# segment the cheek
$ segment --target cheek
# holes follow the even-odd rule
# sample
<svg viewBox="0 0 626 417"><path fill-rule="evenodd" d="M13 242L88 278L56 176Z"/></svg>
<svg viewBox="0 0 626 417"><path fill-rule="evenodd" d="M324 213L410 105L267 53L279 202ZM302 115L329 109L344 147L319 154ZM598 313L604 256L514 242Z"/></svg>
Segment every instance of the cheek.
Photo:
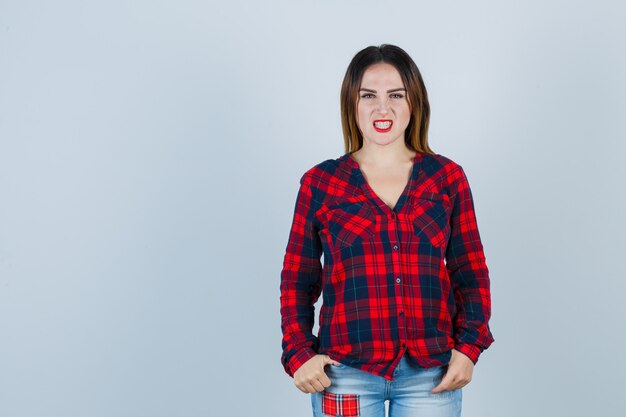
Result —
<svg viewBox="0 0 626 417"><path fill-rule="evenodd" d="M365 108L361 107L359 107L356 114L357 124L361 129L365 127L363 124L368 122L368 114Z"/></svg>
<svg viewBox="0 0 626 417"><path fill-rule="evenodd" d="M405 122L407 125L409 121L411 116L411 112L409 108L408 107L404 107L401 111L402 118Z"/></svg>
<svg viewBox="0 0 626 417"><path fill-rule="evenodd" d="M362 132L368 129L368 125L366 122L365 124L359 120L357 120L357 125L360 131L362 131Z"/></svg>

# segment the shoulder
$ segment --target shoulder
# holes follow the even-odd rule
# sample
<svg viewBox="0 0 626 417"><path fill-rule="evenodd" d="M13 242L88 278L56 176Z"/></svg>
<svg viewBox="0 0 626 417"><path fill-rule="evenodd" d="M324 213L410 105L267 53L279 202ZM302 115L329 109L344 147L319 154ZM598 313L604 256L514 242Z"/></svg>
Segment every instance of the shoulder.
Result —
<svg viewBox="0 0 626 417"><path fill-rule="evenodd" d="M444 169L447 171L452 171L462 169L459 163L458 163L449 157L442 154L437 153L433 154L424 154L423 159L424 163L433 167L437 169Z"/></svg>
<svg viewBox="0 0 626 417"><path fill-rule="evenodd" d="M440 181L444 183L450 184L456 181L464 175L462 166L451 158L442 154L436 153L434 154L423 154L421 166L427 177L440 177Z"/></svg>
<svg viewBox="0 0 626 417"><path fill-rule="evenodd" d="M315 186L321 182L327 182L332 177L344 177L350 174L347 158L348 158L348 153L333 159L327 159L315 164L304 172L300 179L300 184L306 181Z"/></svg>

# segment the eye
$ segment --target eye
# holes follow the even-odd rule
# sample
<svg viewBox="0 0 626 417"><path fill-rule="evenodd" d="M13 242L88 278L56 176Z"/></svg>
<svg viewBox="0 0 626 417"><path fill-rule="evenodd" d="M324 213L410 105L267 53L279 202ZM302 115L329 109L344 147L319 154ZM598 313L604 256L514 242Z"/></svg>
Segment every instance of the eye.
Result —
<svg viewBox="0 0 626 417"><path fill-rule="evenodd" d="M362 95L361 98L373 98L374 96L374 95L370 93L366 93Z"/></svg>
<svg viewBox="0 0 626 417"><path fill-rule="evenodd" d="M404 98L404 95L399 93L393 93L395 94L391 94L391 98L397 99L401 99Z"/></svg>

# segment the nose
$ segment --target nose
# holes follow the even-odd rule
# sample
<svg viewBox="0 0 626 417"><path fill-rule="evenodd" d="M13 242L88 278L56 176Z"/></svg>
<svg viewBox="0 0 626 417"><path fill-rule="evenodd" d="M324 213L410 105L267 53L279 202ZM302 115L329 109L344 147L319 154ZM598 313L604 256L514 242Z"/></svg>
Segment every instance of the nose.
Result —
<svg viewBox="0 0 626 417"><path fill-rule="evenodd" d="M379 113L383 114L387 114L389 109L389 97L383 97L378 103L378 109Z"/></svg>

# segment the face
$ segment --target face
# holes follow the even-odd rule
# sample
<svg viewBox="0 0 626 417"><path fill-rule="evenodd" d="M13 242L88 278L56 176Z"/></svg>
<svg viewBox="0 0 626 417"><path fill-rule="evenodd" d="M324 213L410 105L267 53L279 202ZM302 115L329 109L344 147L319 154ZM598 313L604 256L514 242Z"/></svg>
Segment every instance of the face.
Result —
<svg viewBox="0 0 626 417"><path fill-rule="evenodd" d="M357 107L357 122L366 147L365 141L371 144L386 145L399 140L404 142L404 134L410 120L411 112L403 82L399 73L395 67L386 63L378 63L368 67L365 71L361 82Z"/></svg>

